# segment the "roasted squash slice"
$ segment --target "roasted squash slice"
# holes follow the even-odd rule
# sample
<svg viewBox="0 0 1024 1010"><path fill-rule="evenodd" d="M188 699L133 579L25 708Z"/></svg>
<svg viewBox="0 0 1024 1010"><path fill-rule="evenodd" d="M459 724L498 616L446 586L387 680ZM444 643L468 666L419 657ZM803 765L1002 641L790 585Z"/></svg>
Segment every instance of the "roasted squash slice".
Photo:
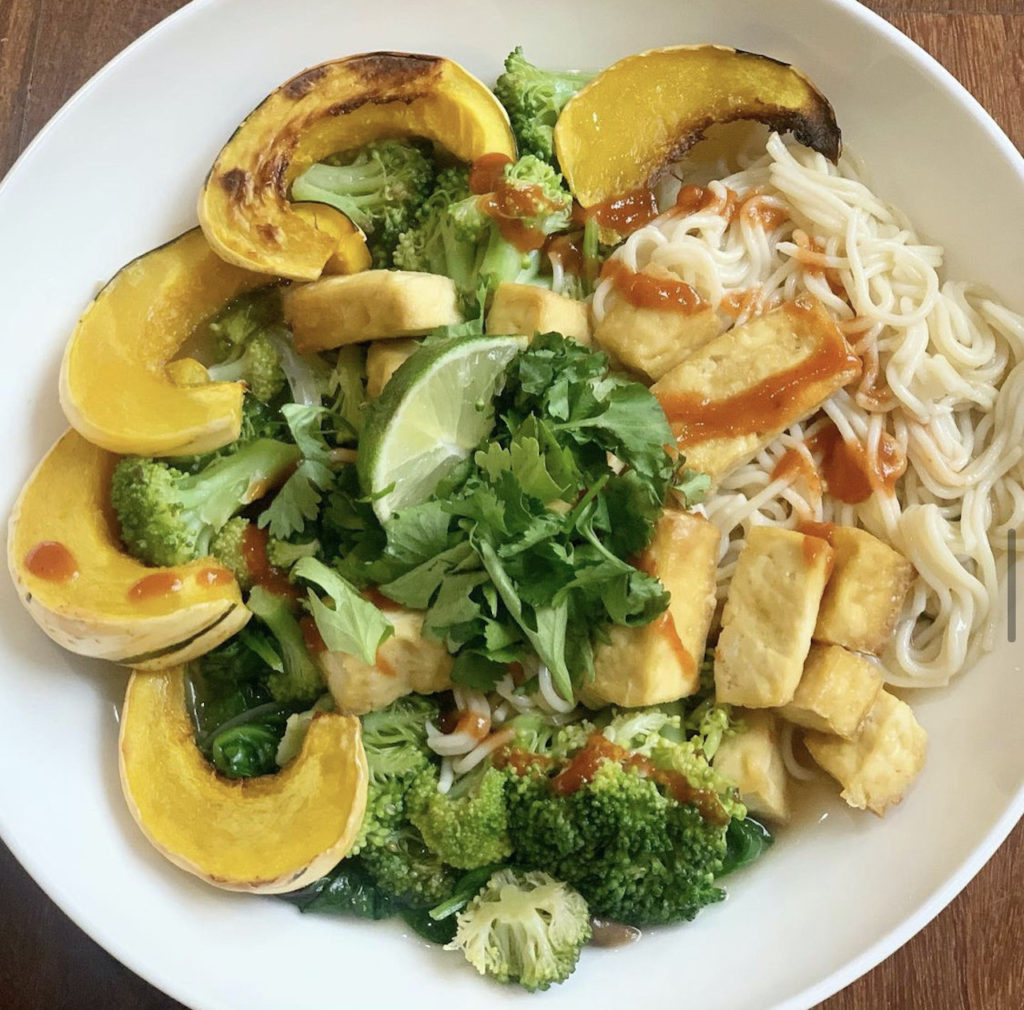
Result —
<svg viewBox="0 0 1024 1010"><path fill-rule="evenodd" d="M122 788L131 813L148 840L173 863L215 885L228 890L279 893L297 889L329 872L347 853L354 842L365 811L368 775L358 718L322 711L313 718L299 754L277 774L250 779L230 780L219 775L197 748L185 706L184 669L178 667L155 673L135 673L129 682L120 723L119 766Z"/></svg>
<svg viewBox="0 0 1024 1010"><path fill-rule="evenodd" d="M226 260L250 269L300 280L315 280L324 272L341 273L369 267L371 261L359 229L330 234L342 216L323 206L316 211L318 221L310 221L308 206L289 203L292 181L314 162L383 137L418 136L433 141L466 163L492 151L515 157L515 143L505 111L489 89L455 62L440 57L377 51L326 63L304 71L278 88L244 120L217 157L199 197L199 220L212 246Z"/></svg>
<svg viewBox="0 0 1024 1010"><path fill-rule="evenodd" d="M268 283L268 277L226 264L211 250L199 229L195 229L129 263L102 289L80 319L67 346L60 375L60 402L71 425L91 442L113 452L147 455L173 455L206 452L234 440L240 431L243 386L239 383L176 383L166 371L166 366L201 323L234 297Z"/></svg>
<svg viewBox="0 0 1024 1010"><path fill-rule="evenodd" d="M836 162L840 154L841 137L831 105L807 78L790 66L768 57L721 46L703 45L657 49L623 58L599 74L566 104L554 128L555 148L561 169L577 201L588 208L649 186L667 165L683 155L714 124L743 120L757 120L780 132L792 131L798 140Z"/></svg>
<svg viewBox="0 0 1024 1010"><path fill-rule="evenodd" d="M173 569L148 568L124 552L119 540L117 522L109 504L110 477L118 458L86 441L76 431L69 431L56 443L31 476L11 515L8 540L8 564L20 597L35 621L55 642L74 652L151 670L183 662L209 651L239 630L250 617L233 576L209 558Z"/></svg>

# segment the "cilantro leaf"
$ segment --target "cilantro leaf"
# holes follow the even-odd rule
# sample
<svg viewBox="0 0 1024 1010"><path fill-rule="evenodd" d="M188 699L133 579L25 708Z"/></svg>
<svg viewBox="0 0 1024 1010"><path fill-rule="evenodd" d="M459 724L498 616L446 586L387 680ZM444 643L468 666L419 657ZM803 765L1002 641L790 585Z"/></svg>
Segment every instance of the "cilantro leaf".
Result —
<svg viewBox="0 0 1024 1010"><path fill-rule="evenodd" d="M304 459L277 493L269 506L258 516L258 527L268 527L272 536L285 539L294 534L302 533L307 522L316 519L323 491L331 486L333 479L332 471L322 463L309 459Z"/></svg>
<svg viewBox="0 0 1024 1010"><path fill-rule="evenodd" d="M315 558L308 557L300 560L292 569L293 576L313 584L326 593L333 604L333 609L325 605L311 588L308 592L308 605L319 632L328 649L352 655L371 665L375 662L378 649L394 632L393 626L378 608L362 597L354 587L337 573Z"/></svg>

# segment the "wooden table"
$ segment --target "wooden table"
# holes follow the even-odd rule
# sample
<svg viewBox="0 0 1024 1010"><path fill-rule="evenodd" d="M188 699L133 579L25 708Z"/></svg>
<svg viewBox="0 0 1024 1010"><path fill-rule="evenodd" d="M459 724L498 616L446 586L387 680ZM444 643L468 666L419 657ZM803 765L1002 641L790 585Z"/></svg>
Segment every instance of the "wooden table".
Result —
<svg viewBox="0 0 1024 1010"><path fill-rule="evenodd" d="M1024 822L965 891L924 931L872 972L820 1006L822 1010L1022 1010L1024 1001ZM145 30L183 4L177 0L0 0L0 177L51 115L87 78ZM128 971L78 930L21 869L4 846L0 845L0 1006L9 1010L70 1010L106 1006L147 1010L170 1010L181 1006ZM1018 147L1024 149L1024 0L873 0L868 4L929 50L991 111Z"/></svg>

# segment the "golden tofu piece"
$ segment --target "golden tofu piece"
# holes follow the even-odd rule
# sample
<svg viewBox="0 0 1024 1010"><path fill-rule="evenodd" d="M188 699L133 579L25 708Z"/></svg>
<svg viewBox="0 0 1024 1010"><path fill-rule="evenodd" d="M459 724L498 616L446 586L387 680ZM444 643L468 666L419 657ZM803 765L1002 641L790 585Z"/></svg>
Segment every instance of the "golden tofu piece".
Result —
<svg viewBox="0 0 1024 1010"><path fill-rule="evenodd" d="M708 474L714 483L738 465L747 462L788 426L814 412L833 393L859 375L860 365L833 319L817 300L803 293L794 300L714 338L663 376L652 388L661 403L689 467Z"/></svg>
<svg viewBox="0 0 1024 1010"><path fill-rule="evenodd" d="M671 596L668 610L651 624L633 628L611 627L609 643L598 645L595 655L595 678L586 688L582 700L594 707L609 703L631 707L669 702L692 694L699 688L699 670L715 605L715 586L720 534L717 528L701 515L667 510L660 519L652 541L639 566L660 578Z"/></svg>
<svg viewBox="0 0 1024 1010"><path fill-rule="evenodd" d="M723 612L722 628L715 654L716 695L719 701L754 708L775 708L790 702L801 679L822 594L831 569L833 549L823 540L776 527L760 526L751 530L741 551Z"/></svg>
<svg viewBox="0 0 1024 1010"><path fill-rule="evenodd" d="M828 529L828 539L834 550L835 567L823 598L814 633L815 640L844 646L854 651L881 654L891 638L906 595L915 577L914 567L904 556L866 531L846 526L835 526Z"/></svg>
<svg viewBox="0 0 1024 1010"><path fill-rule="evenodd" d="M777 821L787 821L790 816L789 778L779 743L780 727L779 720L774 713L761 710L735 710L734 715L745 723L745 732L724 739L715 754L713 762L714 769L738 786L740 800L753 815Z"/></svg>
<svg viewBox="0 0 1024 1010"><path fill-rule="evenodd" d="M557 332L586 346L591 344L591 333L588 304L533 285L504 282L496 289L486 321L486 333L524 335L531 337L538 333Z"/></svg>
<svg viewBox="0 0 1024 1010"><path fill-rule="evenodd" d="M292 330L296 349L303 353L328 349L369 340L422 335L439 326L462 322L455 285L450 278L432 274L389 270L368 270L350 275L328 277L312 283L292 287L283 294L284 316Z"/></svg>
<svg viewBox="0 0 1024 1010"><path fill-rule="evenodd" d="M394 634L380 646L374 666L346 653L322 651L316 657L336 704L343 713L357 715L383 708L398 698L411 693L427 694L451 689L452 658L443 643L422 637L423 613L401 609L385 612L394 627Z"/></svg>
<svg viewBox="0 0 1024 1010"><path fill-rule="evenodd" d="M366 363L366 385L367 397L371 399L378 397L394 372L419 348L419 342L411 338L371 342L367 350Z"/></svg>
<svg viewBox="0 0 1024 1010"><path fill-rule="evenodd" d="M597 344L629 369L640 373L652 381L658 380L687 357L721 333L723 327L719 315L709 304L694 312L635 306L623 298L618 298L594 329L594 338Z"/></svg>
<svg viewBox="0 0 1024 1010"><path fill-rule="evenodd" d="M928 735L920 725L908 705L883 689L879 693L856 738L850 741L812 731L804 735L807 749L817 763L843 786L841 796L852 807L871 810L881 817L890 806L901 801L907 790L924 765Z"/></svg>
<svg viewBox="0 0 1024 1010"><path fill-rule="evenodd" d="M779 715L798 726L853 740L882 687L882 672L876 665L864 657L839 646L814 643L810 649L801 679L791 702L779 709Z"/></svg>

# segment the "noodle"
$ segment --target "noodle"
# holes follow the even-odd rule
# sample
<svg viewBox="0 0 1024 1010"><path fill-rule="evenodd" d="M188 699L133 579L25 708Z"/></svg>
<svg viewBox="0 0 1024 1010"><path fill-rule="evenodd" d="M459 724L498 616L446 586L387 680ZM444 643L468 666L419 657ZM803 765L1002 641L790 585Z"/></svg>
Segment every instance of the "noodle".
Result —
<svg viewBox="0 0 1024 1010"><path fill-rule="evenodd" d="M723 533L718 594L724 600L745 535L756 524L792 528L805 519L860 526L903 552L918 570L885 659L889 684L918 687L943 685L993 643L1001 563L1009 531L1022 527L1024 516L1024 318L996 302L981 286L941 280L942 249L922 243L903 214L871 194L847 157L837 169L823 157L772 134L765 153L738 171L708 183L709 206L690 213L674 209L632 234L613 256L635 272L654 266L669 271L719 308L726 323L740 323L806 291L817 297L834 316L865 365L860 384L832 395L818 414L790 428L749 462L727 475L703 509ZM858 440L870 456L890 437L906 454L908 466L893 495L877 488L866 501L851 506L821 493L812 439L831 421L846 441ZM600 280L593 301L594 320L601 321L616 295L610 278ZM724 212L739 199L741 208L752 199L775 208L767 229L756 214ZM787 451L804 461L795 466L782 464ZM668 205L676 195L666 188L658 194Z"/></svg>

